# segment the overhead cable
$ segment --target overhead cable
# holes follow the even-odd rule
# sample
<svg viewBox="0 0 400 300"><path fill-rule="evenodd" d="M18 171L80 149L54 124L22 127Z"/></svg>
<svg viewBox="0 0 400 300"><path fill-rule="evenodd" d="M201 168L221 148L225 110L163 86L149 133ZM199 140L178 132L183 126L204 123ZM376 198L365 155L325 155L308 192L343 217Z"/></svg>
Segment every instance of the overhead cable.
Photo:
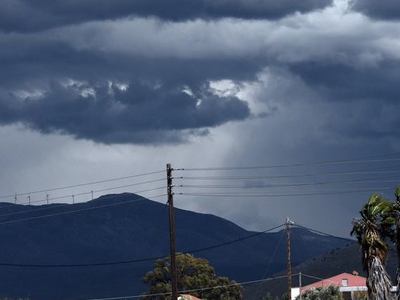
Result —
<svg viewBox="0 0 400 300"><path fill-rule="evenodd" d="M127 185L109 188L101 190L97 190L88 192L79 193L72 195L67 195L45 199L38 200L34 201L31 201L31 203L38 203L46 201L52 201L61 199L70 198L74 196L78 196L87 195L95 193L123 188L134 186L147 183L161 181L166 180L164 179L158 179L160 180L156 180L138 183ZM23 211L14 212L12 213L0 214L0 217L10 216L15 215L19 215L21 214L34 212L43 211L56 208L56 207L60 207L68 205L67 203L62 203L60 204L54 204L50 206L35 208L33 209L31 208L27 210ZM149 189L138 191L137 191L130 192L134 194L139 193L143 193L152 191L164 188L167 188L165 187L159 187L155 189ZM0 209L5 208L12 207L13 204L9 205L11 206L6 206L0 207ZM25 205L28 203L24 203L22 204L18 204L21 205Z"/></svg>
<svg viewBox="0 0 400 300"><path fill-rule="evenodd" d="M176 168L173 170L180 171L214 171L237 170L243 170L262 169L281 168L296 167L307 166L330 165L340 164L365 163L389 162L400 161L400 158L395 158L379 159L381 158L400 154L400 152L397 152L389 154L374 156L364 157L349 159L337 160L333 160L314 162L305 162L289 164L270 165L260 166L248 166L240 167L242 166L228 167L208 167L186 168Z"/></svg>
<svg viewBox="0 0 400 300"><path fill-rule="evenodd" d="M40 219L57 216L75 213L93 210L101 208L119 205L135 202L137 201L128 200L130 201L126 201L113 203L102 205L91 207L80 209L76 209L74 210L50 214L21 219L12 220L0 222L0 225L12 224L27 221L35 220ZM150 190L138 191L141 192L152 191L166 188L164 187L158 187L160 188L155 188ZM166 196L166 194L162 194L160 195L149 197L151 198L155 198L159 197ZM142 197L138 198L137 202L138 201L142 200L146 200L147 198ZM107 199L112 198L112 196L108 197L107 198ZM114 197L121 197L118 195Z"/></svg>
<svg viewBox="0 0 400 300"><path fill-rule="evenodd" d="M271 175L249 176L176 176L172 179L197 180L213 180L211 181L220 180L255 180L262 179L285 178L299 178L303 177L324 176L330 176L353 175L371 175L376 174L374 175L381 174L400 174L400 170L394 170L390 171L374 171L370 172L366 171L356 171L332 172L310 173L300 174L278 175Z"/></svg>
<svg viewBox="0 0 400 300"><path fill-rule="evenodd" d="M286 276L275 276L268 278L262 279L243 282L221 285L196 289L184 290L178 291L179 294L184 294L196 292L201 291L210 290L214 289L234 286L243 285L247 285L262 282L271 281L273 280L286 278ZM149 297L153 297L170 295L171 293L172 292L168 292L164 293L159 293L147 294L135 295L127 296L115 297L99 298L81 299L84 300L116 300L131 299ZM298 276L298 274L294 274L291 276Z"/></svg>
<svg viewBox="0 0 400 300"><path fill-rule="evenodd" d="M330 237L347 241L352 243L356 243L358 241L348 238L346 238L333 235L322 231L310 228L302 225L296 222L293 224L297 227L305 229L311 232L317 233L322 235Z"/></svg>
<svg viewBox="0 0 400 300"><path fill-rule="evenodd" d="M164 258L168 255L159 256L139 259L108 262L91 263L77 264L30 264L14 263L10 263L0 262L0 266L15 267L21 267L44 268L59 268L82 267L90 267L107 266L116 265L137 263L141 262L152 261ZM202 248L192 250L184 252L191 254L210 250L222 247L256 237L266 233L280 228L284 226L284 224L279 225L257 233L249 235L226 242ZM105 205L101 207L112 206L110 205ZM125 200L122 204L127 202ZM165 196L164 194L159 196ZM183 253L177 254L182 255Z"/></svg>
<svg viewBox="0 0 400 300"><path fill-rule="evenodd" d="M200 188L213 189L217 188L226 189L244 189L265 188L284 187L307 186L325 185L332 184L348 184L371 183L381 183L396 182L400 183L400 177L396 177L396 179L388 179L394 177L384 177L386 178L364 179L347 180L337 181L325 181L319 182L299 183L277 184L269 184L261 185L247 186L229 185L231 186L217 185L187 185L185 184L177 185L177 187L186 188Z"/></svg>
<svg viewBox="0 0 400 300"><path fill-rule="evenodd" d="M248 193L244 194L220 193L187 193L183 192L179 193L175 193L176 196L188 196L211 197L227 197L242 198L265 197L265 198L272 197L284 197L303 196L326 195L343 194L347 194L365 192L383 191L388 190L392 190L394 187L385 187L381 188L373 188L359 189L337 190L319 192L299 193L293 193L271 194L256 194Z"/></svg>
<svg viewBox="0 0 400 300"><path fill-rule="evenodd" d="M60 187L50 188L38 190L27 192L11 194L12 195L6 195L0 196L0 199L7 198L12 198L16 196L26 196L41 193L45 193L60 190L91 185L109 182L122 180L151 175L162 173L165 173L165 170L159 170L161 171L156 171L138 174L131 175L127 176L108 179L102 180L83 183L79 184L62 186Z"/></svg>

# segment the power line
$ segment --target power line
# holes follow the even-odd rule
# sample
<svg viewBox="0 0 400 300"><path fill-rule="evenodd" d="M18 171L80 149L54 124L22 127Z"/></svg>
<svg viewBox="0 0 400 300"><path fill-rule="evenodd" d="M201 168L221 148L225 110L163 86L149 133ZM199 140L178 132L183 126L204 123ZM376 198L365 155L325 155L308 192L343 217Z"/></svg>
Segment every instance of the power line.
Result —
<svg viewBox="0 0 400 300"><path fill-rule="evenodd" d="M286 276L275 276L273 277L249 281L229 284L210 287L194 289L186 290L179 291L179 294L185 294L195 292L215 289L219 288L235 286L241 285L247 285L262 282L270 281L278 279L286 278ZM165 292L167 293L161 293L147 294L137 295L125 296L117 297L99 298L83 299L86 300L113 300L132 299L146 297L152 297L169 295L172 293L170 292ZM298 276L298 274L294 274L291 276Z"/></svg>
<svg viewBox="0 0 400 300"><path fill-rule="evenodd" d="M272 165L258 166L231 167L209 167L187 168L178 168L173 170L180 171L218 171L241 170L268 169L275 168L282 168L295 167L306 166L329 165L340 164L363 163L390 162L400 161L400 158L378 159L379 158L391 156L400 154L400 152L396 152L394 153L376 156L372 156L359 158L348 159L342 160L334 160L315 162L305 162L289 164Z"/></svg>
<svg viewBox="0 0 400 300"><path fill-rule="evenodd" d="M310 231L311 232L317 233L322 235L332 237L338 239L344 240L353 243L357 243L357 241L353 240L353 239L341 237L337 236L318 230L307 227L297 223L293 224L297 227L305 229Z"/></svg>
<svg viewBox="0 0 400 300"><path fill-rule="evenodd" d="M345 184L368 183L375 183L400 182L400 178L394 179L388 180L394 177L384 177L386 178L364 179L349 180L335 181L324 181L320 182L302 183L278 184L257 185L255 186L241 186L233 185L229 186L219 185L177 185L177 187L188 188L201 188L212 189L216 188L229 189L242 189L265 188L283 187L306 186L326 185L331 184Z"/></svg>
<svg viewBox="0 0 400 300"><path fill-rule="evenodd" d="M166 179L157 179L159 180L155 180L144 182L121 186L114 187L101 190L91 191L89 192L79 193L71 195L67 195L51 198L48 199L51 200L56 200L68 198L96 193L128 187L155 182L162 181ZM60 207L68 205L69 204L57 204L49 207L40 208L36 209L32 209L18 212L4 214L0 214L0 217L10 216L14 215L18 215L26 213L41 211L43 211L56 208L56 207ZM148 189L150 190L134 191L130 193L142 193L152 191L155 189ZM43 199L41 200L31 201L31 203L37 203L47 201L47 199ZM5 208L7 208L7 206L5 207L0 207L0 209ZM157 188L160 189L162 188ZM26 204L28 203L23 203Z"/></svg>
<svg viewBox="0 0 400 300"><path fill-rule="evenodd" d="M85 186L90 185L103 183L122 180L151 175L162 173L165 173L164 169L159 171L156 171L138 174L131 175L122 177L114 178L103 180L89 182L78 184L72 185L68 185L54 188L44 189L33 191L13 194L11 195L6 195L0 196L0 199L8 198L12 197L13 198L16 196L26 196L35 194L42 193L50 192L60 190L72 188Z"/></svg>
<svg viewBox="0 0 400 300"><path fill-rule="evenodd" d="M177 196L188 196L211 197L225 197L242 198L265 197L283 197L304 196L327 195L343 194L347 194L365 192L372 192L377 191L392 190L394 187L386 187L382 188L377 188L359 189L337 190L328 191L322 192L298 193L278 194L252 194L250 193L244 194L215 193L176 193Z"/></svg>
<svg viewBox="0 0 400 300"><path fill-rule="evenodd" d="M167 178L163 178L159 179L129 184L120 186L116 186L104 189L98 190L93 190L86 192L72 194L54 197L47 197L44 199L37 200L33 201L29 201L24 203L18 203L21 205L31 204L44 202L63 199L80 196L89 195L94 193L98 193L112 190L141 185L158 182L167 180L165 179ZM0 209L5 208L7 208L7 206L3 207L0 207Z"/></svg>
<svg viewBox="0 0 400 300"><path fill-rule="evenodd" d="M279 239L278 243L277 243L274 251L272 255L269 260L269 262L266 268L262 277L264 279L268 273L268 272L277 252L277 251L281 244L283 236L285 235L285 231L282 231L282 232ZM261 285L258 285L257 289L253 297L251 298L254 300L258 295L260 291Z"/></svg>
<svg viewBox="0 0 400 300"><path fill-rule="evenodd" d="M250 176L244 176L240 177L236 176L209 176L205 177L199 176L186 176L174 177L174 179L195 180L253 180L262 179L285 178L299 178L303 177L324 176L329 176L352 175L357 175L390 174L400 174L400 169L395 171L377 171L373 172L363 171L353 171L333 172L311 173L300 174L280 175L272 175Z"/></svg>
<svg viewBox="0 0 400 300"><path fill-rule="evenodd" d="M256 237L271 231L275 230L284 226L284 224L282 224L271 228L254 234L241 238L231 241L220 244L219 245L206 247L190 251L186 252L192 254L194 253L201 252L217 248L235 243L242 241L247 239Z"/></svg>
<svg viewBox="0 0 400 300"><path fill-rule="evenodd" d="M79 267L88 267L107 266L114 265L129 264L149 261L153 261L158 259L162 259L166 257L166 255L162 255L164 256L160 256L138 259L132 260L128 260L109 262L94 263L80 264L26 264L8 263L0 262L0 266L15 267L23 267L46 268L56 268ZM231 244L236 243L259 236L268 232L273 231L284 226L284 224L282 224L263 231L240 238L226 242L211 246L192 250L184 252L191 254L210 250L226 246ZM166 196L166 194L162 195L156 196L152 198L163 196ZM124 202L119 204L127 203L127 201ZM132 202L137 202L135 201L129 201ZM110 204L106 206L111 206ZM177 255L184 254L182 253Z"/></svg>
<svg viewBox="0 0 400 300"><path fill-rule="evenodd" d="M10 224L27 221L40 219L44 218L57 216L75 213L80 212L93 210L101 208L119 205L129 203L135 202L137 201L133 201L129 200L131 201L126 201L108 204L103 205L99 206L86 208L82 209L78 209L70 211L56 213L45 215L28 218L13 220L2 222L0 222L0 225ZM160 187L156 188L147 190L139 191L136 193L143 192L152 191L166 188L164 187ZM153 196L150 198L155 198L159 197L166 196L166 194L162 194L162 195ZM106 197L104 197L108 199L110 198L119 197L119 194L118 196L114 196ZM142 200L147 199L142 197L136 199Z"/></svg>

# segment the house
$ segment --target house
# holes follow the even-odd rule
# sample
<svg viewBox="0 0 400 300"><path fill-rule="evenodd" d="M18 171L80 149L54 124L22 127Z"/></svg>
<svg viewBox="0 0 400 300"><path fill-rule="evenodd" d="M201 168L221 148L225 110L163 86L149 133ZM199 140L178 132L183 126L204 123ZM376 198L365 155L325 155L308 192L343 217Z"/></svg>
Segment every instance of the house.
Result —
<svg viewBox="0 0 400 300"><path fill-rule="evenodd" d="M320 287L326 287L332 285L338 287L343 296L343 300L349 300L353 299L353 295L358 292L367 291L366 281L366 277L359 276L357 272L353 272L353 274L346 273L342 273L338 275L319 281L301 288L301 292L303 293L308 290ZM300 288L292 288L292 300L294 300L300 293Z"/></svg>
<svg viewBox="0 0 400 300"><path fill-rule="evenodd" d="M201 300L201 299L191 295L187 294L181 294L180 296L179 294L178 300Z"/></svg>

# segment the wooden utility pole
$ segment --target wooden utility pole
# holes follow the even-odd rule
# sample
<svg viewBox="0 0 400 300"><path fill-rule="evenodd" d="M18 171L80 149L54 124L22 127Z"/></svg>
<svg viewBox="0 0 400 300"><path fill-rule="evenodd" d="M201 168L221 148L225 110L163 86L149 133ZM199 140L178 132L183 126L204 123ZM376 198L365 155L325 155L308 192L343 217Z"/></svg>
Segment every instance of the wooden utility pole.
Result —
<svg viewBox="0 0 400 300"><path fill-rule="evenodd" d="M287 289L288 299L290 300L291 298L291 292L292 282L291 278L292 274L291 269L291 243L290 230L290 226L293 225L292 221L287 217L285 222L286 228L287 248Z"/></svg>
<svg viewBox="0 0 400 300"><path fill-rule="evenodd" d="M171 164L167 164L167 192L168 196L169 214L169 221L170 243L170 262L172 281L172 300L177 300L178 296L177 282L176 261L176 252L175 229L175 219L174 214L173 193L172 174L173 168L172 170Z"/></svg>

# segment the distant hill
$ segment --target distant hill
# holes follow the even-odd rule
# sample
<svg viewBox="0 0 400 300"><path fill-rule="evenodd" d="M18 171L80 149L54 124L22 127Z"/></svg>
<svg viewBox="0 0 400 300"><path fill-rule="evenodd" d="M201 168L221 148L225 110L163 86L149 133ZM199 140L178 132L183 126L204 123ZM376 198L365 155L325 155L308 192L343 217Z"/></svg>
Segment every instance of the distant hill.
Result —
<svg viewBox="0 0 400 300"><path fill-rule="evenodd" d="M304 276L307 275L322 278L328 278L344 272L351 273L354 271L358 272L361 277L366 275L362 267L361 258L361 250L358 243L352 243L340 248L333 250L326 254L309 260L291 269L293 274L303 273L302 280L302 285L305 286L319 280ZM286 292L286 287L287 285L286 278L260 284L256 286L252 286L246 289L246 294L249 298L255 294L264 295L268 292L275 296L281 295ZM389 253L387 264L387 270L394 282L396 277L395 277L397 265L397 255L393 246ZM298 286L299 281L297 276L293 278L293 287ZM284 272L279 272L276 276L287 274Z"/></svg>
<svg viewBox="0 0 400 300"><path fill-rule="evenodd" d="M138 195L126 194L104 196L89 202L67 205L24 206L0 202L0 263L45 264L80 264L129 260L168 255L169 251L168 218L168 209L166 205L145 199L141 201L133 201ZM141 277L154 266L152 261L138 263L108 266L48 268L0 266L0 296L17 297L29 297L33 300L73 300L141 294L147 288L141 282ZM218 275L227 276L238 281L253 280L281 271L286 267L284 231L264 234L216 249L196 253L195 256L207 258L215 268ZM247 236L253 233L217 216L176 209L177 245L178 251L183 252L219 244ZM303 229L292 228L292 246L302 251L293 251L293 265L297 265L309 259L343 246L346 243L340 240L315 234ZM7 222L21 219L31 219L23 222L1 224ZM46 218L34 218L50 214L54 216ZM70 214L63 213L76 210L85 210ZM120 205L110 205L123 202L127 203Z"/></svg>

